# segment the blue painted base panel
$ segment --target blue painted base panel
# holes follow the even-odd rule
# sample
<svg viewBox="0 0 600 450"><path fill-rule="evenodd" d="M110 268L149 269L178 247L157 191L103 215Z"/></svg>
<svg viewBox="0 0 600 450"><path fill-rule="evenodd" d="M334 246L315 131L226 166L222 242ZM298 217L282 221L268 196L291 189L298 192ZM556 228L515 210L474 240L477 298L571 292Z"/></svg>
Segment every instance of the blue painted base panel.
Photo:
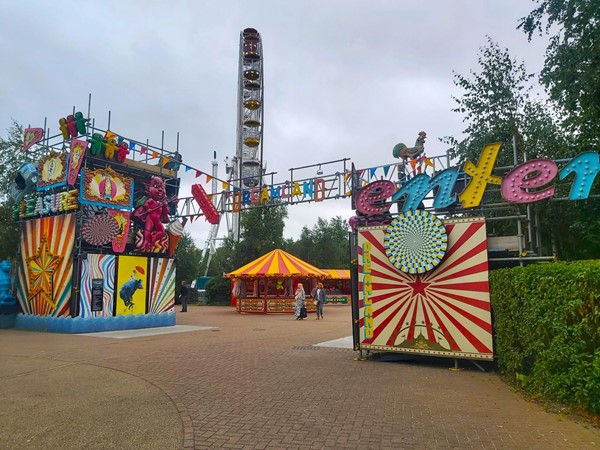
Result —
<svg viewBox="0 0 600 450"><path fill-rule="evenodd" d="M114 317L94 317L82 318L37 316L20 314L16 316L16 321L13 328L25 330L53 332L60 333L85 333L148 328L172 326L176 324L176 315L174 311L170 313L130 315L121 315Z"/></svg>

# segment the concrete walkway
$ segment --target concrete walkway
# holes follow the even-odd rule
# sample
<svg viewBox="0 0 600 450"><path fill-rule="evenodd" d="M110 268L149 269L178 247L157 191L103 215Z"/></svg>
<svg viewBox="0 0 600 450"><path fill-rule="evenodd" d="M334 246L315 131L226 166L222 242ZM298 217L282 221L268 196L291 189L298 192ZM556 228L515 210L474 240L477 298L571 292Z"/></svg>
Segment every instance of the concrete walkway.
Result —
<svg viewBox="0 0 600 450"><path fill-rule="evenodd" d="M349 306L330 306L325 308L325 320L296 321L289 315L239 315L230 307L190 307L188 313L178 313L178 324L173 333L129 332L117 335L66 335L0 329L0 449L202 449L207 447L242 449L421 449L454 448L505 449L600 448L600 430L548 413L511 391L494 373L482 372L468 362L461 362L462 371L451 371L453 360L383 358L378 360L354 361L356 353L347 348L351 319Z"/></svg>

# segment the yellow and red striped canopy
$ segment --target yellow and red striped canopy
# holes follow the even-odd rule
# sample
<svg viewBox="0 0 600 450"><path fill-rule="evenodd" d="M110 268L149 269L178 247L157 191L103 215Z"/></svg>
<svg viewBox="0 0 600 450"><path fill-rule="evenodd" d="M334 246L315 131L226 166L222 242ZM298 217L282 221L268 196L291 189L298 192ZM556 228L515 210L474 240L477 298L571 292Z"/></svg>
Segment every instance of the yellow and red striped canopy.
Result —
<svg viewBox="0 0 600 450"><path fill-rule="evenodd" d="M294 256L280 249L276 249L234 271L224 275L225 277L236 278L244 278L267 277L279 278L288 277L308 277L329 278L329 275L325 272Z"/></svg>
<svg viewBox="0 0 600 450"><path fill-rule="evenodd" d="M350 272L349 270L339 269L322 269L324 272L328 273L331 279L344 280L349 280L350 278Z"/></svg>

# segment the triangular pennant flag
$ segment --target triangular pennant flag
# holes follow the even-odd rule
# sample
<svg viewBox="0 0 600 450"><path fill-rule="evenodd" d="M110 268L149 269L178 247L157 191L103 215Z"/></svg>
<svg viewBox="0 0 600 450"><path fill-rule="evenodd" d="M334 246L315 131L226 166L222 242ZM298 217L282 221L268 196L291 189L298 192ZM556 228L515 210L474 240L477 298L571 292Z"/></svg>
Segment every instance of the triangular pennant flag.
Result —
<svg viewBox="0 0 600 450"><path fill-rule="evenodd" d="M154 158L158 158L159 154L155 151L152 152L152 157Z"/></svg>
<svg viewBox="0 0 600 450"><path fill-rule="evenodd" d="M133 141L130 141L129 145L129 149L132 150L134 150L136 145L137 144Z"/></svg>
<svg viewBox="0 0 600 450"><path fill-rule="evenodd" d="M195 221L196 216L190 216L190 223L193 223L194 219Z"/></svg>
<svg viewBox="0 0 600 450"><path fill-rule="evenodd" d="M163 167L168 163L170 159L167 157L165 156L161 158L161 166Z"/></svg>
<svg viewBox="0 0 600 450"><path fill-rule="evenodd" d="M359 169L361 170L357 170L357 173L359 177L362 176L362 175L364 171L364 169Z"/></svg>
<svg viewBox="0 0 600 450"><path fill-rule="evenodd" d="M376 166L375 168L371 168L369 169L370 171L370 177L373 178L373 176L374 176L377 169Z"/></svg>
<svg viewBox="0 0 600 450"><path fill-rule="evenodd" d="M229 183L225 182L222 182L222 187L223 189L227 189L229 187Z"/></svg>
<svg viewBox="0 0 600 450"><path fill-rule="evenodd" d="M388 165L383 167L384 175L387 176L390 168L390 165Z"/></svg>
<svg viewBox="0 0 600 450"><path fill-rule="evenodd" d="M186 165L184 165L185 167L185 171L187 172L191 170L192 170L192 168Z"/></svg>
<svg viewBox="0 0 600 450"><path fill-rule="evenodd" d="M209 201L210 199L212 201L213 198L213 194L208 194Z"/></svg>
<svg viewBox="0 0 600 450"><path fill-rule="evenodd" d="M195 176L196 178L201 177L199 176L203 173L198 170L196 170L196 174Z"/></svg>
<svg viewBox="0 0 600 450"><path fill-rule="evenodd" d="M124 142L124 137L120 136L118 136L117 143L118 144L120 145L123 140Z"/></svg>
<svg viewBox="0 0 600 450"><path fill-rule="evenodd" d="M141 155L142 154L145 154L147 151L147 147L143 146L142 146L140 150Z"/></svg>
<svg viewBox="0 0 600 450"><path fill-rule="evenodd" d="M206 175L206 183L209 183L213 178L213 177L207 174Z"/></svg>
<svg viewBox="0 0 600 450"><path fill-rule="evenodd" d="M105 136L106 139L110 138L114 138L118 136L114 133L110 131L106 131Z"/></svg>
<svg viewBox="0 0 600 450"><path fill-rule="evenodd" d="M350 178L351 174L348 170L345 174L344 181L346 181Z"/></svg>

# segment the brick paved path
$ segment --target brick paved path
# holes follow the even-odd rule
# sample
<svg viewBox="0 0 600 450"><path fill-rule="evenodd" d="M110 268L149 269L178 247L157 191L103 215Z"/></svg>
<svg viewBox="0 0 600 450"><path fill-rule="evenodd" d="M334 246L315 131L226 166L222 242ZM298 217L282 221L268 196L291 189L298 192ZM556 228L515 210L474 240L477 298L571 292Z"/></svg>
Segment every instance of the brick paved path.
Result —
<svg viewBox="0 0 600 450"><path fill-rule="evenodd" d="M450 371L452 360L388 361L377 360L355 361L356 353L348 349L313 347L314 344L351 335L349 306L330 306L325 309L325 320L296 321L290 316L239 315L227 307L190 307L187 314L178 314L178 324L212 326L217 329L122 339L62 335L0 329L0 399L11 399L0 403L0 448L54 448L199 449L208 448L261 449L409 449L464 448L497 449L600 448L600 431L544 411L511 391L494 373L480 371L466 361L459 364L466 369L460 372Z"/></svg>

